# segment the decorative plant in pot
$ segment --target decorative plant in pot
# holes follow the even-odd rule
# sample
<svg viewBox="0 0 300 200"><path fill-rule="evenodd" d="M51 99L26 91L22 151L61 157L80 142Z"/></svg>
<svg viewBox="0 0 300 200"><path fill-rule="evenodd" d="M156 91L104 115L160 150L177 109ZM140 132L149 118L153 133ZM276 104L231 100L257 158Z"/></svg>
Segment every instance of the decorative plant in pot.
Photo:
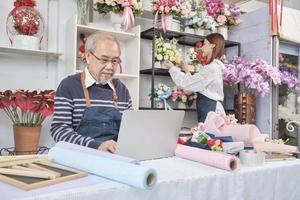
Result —
<svg viewBox="0 0 300 200"><path fill-rule="evenodd" d="M155 59L156 62L160 63L160 66L158 66L162 68L165 66L161 64L162 62L168 60L174 64L179 64L181 61L181 49L177 49L177 43L178 41L174 38L170 40L169 39L165 39L162 37L158 37L160 38L155 38L155 45L154 49Z"/></svg>
<svg viewBox="0 0 300 200"><path fill-rule="evenodd" d="M16 0L14 3L14 8L9 14L7 18L6 25L7 33L13 47L18 48L36 50L40 49L40 43L43 37L44 29L44 21L40 13L33 8L36 4L35 0Z"/></svg>
<svg viewBox="0 0 300 200"><path fill-rule="evenodd" d="M22 90L17 90L13 93L10 89L0 93L0 107L5 113L13 123L14 138L15 144L15 148L16 154L21 154L36 153L40 135L42 123L47 117L53 113L54 109L54 102L55 90L34 91Z"/></svg>
<svg viewBox="0 0 300 200"><path fill-rule="evenodd" d="M120 30L118 29L125 31L130 30L133 26L135 22L135 17L141 16L143 11L142 9L142 5L141 0L94 0L93 6L93 10L105 15L109 13L111 14L110 19L113 24L115 24L115 29Z"/></svg>
<svg viewBox="0 0 300 200"><path fill-rule="evenodd" d="M280 71L276 68L270 65L265 61L258 58L251 62L249 62L240 57L234 57L232 61L228 64L225 64L225 68L223 74L224 83L228 85L233 86L236 94L234 98L235 109L235 113L240 123L255 123L255 93L257 93L262 97L267 96L270 92L272 82L276 85L281 84L282 80Z"/></svg>
<svg viewBox="0 0 300 200"><path fill-rule="evenodd" d="M177 108L182 109L186 109L186 106L191 107L195 101L197 97L196 93L191 92L187 91L184 90L175 86L172 91L172 96L171 98L173 102L177 102Z"/></svg>

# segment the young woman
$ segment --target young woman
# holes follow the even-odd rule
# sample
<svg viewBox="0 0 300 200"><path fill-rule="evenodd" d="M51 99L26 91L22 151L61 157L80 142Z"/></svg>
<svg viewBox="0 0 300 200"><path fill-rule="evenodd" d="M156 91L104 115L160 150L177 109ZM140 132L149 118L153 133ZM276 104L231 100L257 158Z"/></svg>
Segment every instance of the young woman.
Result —
<svg viewBox="0 0 300 200"><path fill-rule="evenodd" d="M176 85L185 89L193 92L197 92L197 98L196 102L198 122L204 122L208 112L213 111L221 114L225 114L224 107L223 109L222 102L224 97L223 90L223 82L222 73L224 68L224 64L220 60L224 53L225 44L224 37L220 34L214 33L207 36L203 43L203 45L201 48L203 55L206 59L207 63L206 65L202 66L198 72L192 75L189 71L187 65L183 63L180 68L175 66L170 62L167 61L163 63L169 70L171 76ZM181 72L184 71L185 73Z"/></svg>

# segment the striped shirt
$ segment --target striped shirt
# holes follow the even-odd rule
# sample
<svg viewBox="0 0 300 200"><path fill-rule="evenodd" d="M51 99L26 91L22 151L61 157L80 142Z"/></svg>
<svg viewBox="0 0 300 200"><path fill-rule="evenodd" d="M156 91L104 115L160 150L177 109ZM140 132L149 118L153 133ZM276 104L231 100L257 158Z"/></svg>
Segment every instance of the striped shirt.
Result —
<svg viewBox="0 0 300 200"><path fill-rule="evenodd" d="M80 78L80 74L77 74L66 77L60 84L57 90L55 99L53 120L51 126L50 132L55 142L64 141L81 145L86 146L97 149L101 143L92 139L94 138L84 136L79 134L75 131L81 120L84 111L86 107L86 102L83 91ZM114 107L112 99L112 90L108 84L104 85L94 83L90 86L88 88L91 103L91 107ZM118 97L118 108L121 113L125 110L132 109L132 101L128 90L124 84L118 79L113 79L113 83L115 87Z"/></svg>

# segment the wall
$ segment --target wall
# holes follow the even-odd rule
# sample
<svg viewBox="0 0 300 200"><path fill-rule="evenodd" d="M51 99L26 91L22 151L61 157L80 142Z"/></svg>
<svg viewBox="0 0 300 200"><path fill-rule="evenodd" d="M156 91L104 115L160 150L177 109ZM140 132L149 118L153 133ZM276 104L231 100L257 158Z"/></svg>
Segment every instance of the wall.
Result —
<svg viewBox="0 0 300 200"><path fill-rule="evenodd" d="M265 7L250 13L244 14L241 19L243 23L231 29L229 39L232 40L241 42L241 54L244 58L249 59L262 58L271 64L271 50L272 48L271 43L271 39L268 32L268 9L269 8ZM256 122L258 126L262 133L269 134L271 135L271 114L272 110L271 105L271 95L263 98L257 96L256 101Z"/></svg>

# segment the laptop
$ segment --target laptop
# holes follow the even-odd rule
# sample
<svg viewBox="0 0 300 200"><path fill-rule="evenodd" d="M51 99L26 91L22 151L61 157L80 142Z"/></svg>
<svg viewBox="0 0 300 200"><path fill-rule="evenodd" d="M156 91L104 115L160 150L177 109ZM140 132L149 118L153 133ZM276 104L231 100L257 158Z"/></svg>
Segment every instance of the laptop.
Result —
<svg viewBox="0 0 300 200"><path fill-rule="evenodd" d="M116 154L132 158L139 160L146 160L162 158L174 156L175 149L182 124L184 116L184 111L173 111L151 110L126 110L123 114L118 137L117 145Z"/></svg>

